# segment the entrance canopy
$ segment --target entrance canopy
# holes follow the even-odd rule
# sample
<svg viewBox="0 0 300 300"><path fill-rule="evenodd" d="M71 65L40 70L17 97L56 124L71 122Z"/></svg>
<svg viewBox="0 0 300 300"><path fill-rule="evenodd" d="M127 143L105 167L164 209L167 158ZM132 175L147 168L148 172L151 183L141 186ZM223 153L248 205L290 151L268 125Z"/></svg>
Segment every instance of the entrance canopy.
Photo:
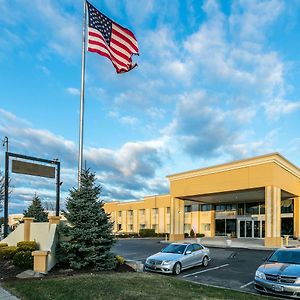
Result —
<svg viewBox="0 0 300 300"><path fill-rule="evenodd" d="M265 200L265 188L269 186L277 187L282 191L281 195L283 199L300 195L300 169L291 163L277 152L270 154L205 168L167 176L170 181L170 194L172 198L177 198L187 200L199 201L205 203L209 203L246 201Z"/></svg>
<svg viewBox="0 0 300 300"><path fill-rule="evenodd" d="M177 198L184 200L197 202L200 204L208 204L229 203L252 202L261 202L265 201L265 188L259 188L257 189L253 189L233 191L227 192L219 193L204 195L197 195L182 197ZM295 197L295 195L288 192L281 190L281 199L283 200Z"/></svg>

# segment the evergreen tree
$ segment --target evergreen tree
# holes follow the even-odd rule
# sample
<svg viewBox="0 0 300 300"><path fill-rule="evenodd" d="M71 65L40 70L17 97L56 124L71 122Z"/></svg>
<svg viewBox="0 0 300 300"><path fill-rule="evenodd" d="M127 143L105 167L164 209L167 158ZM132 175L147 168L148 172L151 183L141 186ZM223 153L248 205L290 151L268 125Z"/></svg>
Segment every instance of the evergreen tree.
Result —
<svg viewBox="0 0 300 300"><path fill-rule="evenodd" d="M48 220L48 215L45 211L42 205L40 198L35 194L30 205L27 210L24 211L24 217L31 217L35 218L35 221L38 222L47 222Z"/></svg>
<svg viewBox="0 0 300 300"><path fill-rule="evenodd" d="M115 268L116 262L114 255L110 251L114 241L114 236L112 233L112 223L108 214L105 213L103 206L103 201L99 199L101 191L101 186L96 184L95 174L83 169L81 177L81 184L79 189L74 188L70 191L70 195L66 202L67 213L65 215L69 224L61 226L59 231L62 237L58 247L57 256L60 261L66 263L72 268L78 269L89 268L99 270L110 270Z"/></svg>

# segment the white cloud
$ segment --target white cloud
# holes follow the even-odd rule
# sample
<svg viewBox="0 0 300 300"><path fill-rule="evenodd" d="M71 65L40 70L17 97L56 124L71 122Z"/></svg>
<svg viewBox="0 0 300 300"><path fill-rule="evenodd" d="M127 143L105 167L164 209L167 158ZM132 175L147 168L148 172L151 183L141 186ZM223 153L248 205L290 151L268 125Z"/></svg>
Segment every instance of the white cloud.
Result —
<svg viewBox="0 0 300 300"><path fill-rule="evenodd" d="M268 118L272 120L276 120L283 115L286 115L295 112L296 110L300 110L300 101L294 101L296 102L288 101L280 98L276 98L266 102L263 104L265 108Z"/></svg>
<svg viewBox="0 0 300 300"><path fill-rule="evenodd" d="M79 96L80 94L80 90L78 88L70 87L66 89L68 93L75 96Z"/></svg>

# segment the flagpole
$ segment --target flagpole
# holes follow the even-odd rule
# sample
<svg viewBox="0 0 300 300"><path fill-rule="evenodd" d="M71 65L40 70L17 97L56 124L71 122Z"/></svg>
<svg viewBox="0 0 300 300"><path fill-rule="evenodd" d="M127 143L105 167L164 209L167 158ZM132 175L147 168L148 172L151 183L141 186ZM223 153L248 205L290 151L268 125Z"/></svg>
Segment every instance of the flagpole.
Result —
<svg viewBox="0 0 300 300"><path fill-rule="evenodd" d="M83 7L84 5L83 12L82 33L82 51L81 72L81 81L80 102L80 115L79 136L79 144L78 165L78 188L80 188L81 179L81 175L83 162L83 140L84 118L84 98L85 90L84 92L85 86L85 65L86 43L86 0L83 0Z"/></svg>

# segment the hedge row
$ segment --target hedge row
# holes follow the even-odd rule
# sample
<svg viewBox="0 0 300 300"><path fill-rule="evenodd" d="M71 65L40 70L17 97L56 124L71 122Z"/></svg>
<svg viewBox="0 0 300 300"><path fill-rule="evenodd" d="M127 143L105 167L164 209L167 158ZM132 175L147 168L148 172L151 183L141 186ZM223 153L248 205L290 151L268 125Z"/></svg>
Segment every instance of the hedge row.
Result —
<svg viewBox="0 0 300 300"><path fill-rule="evenodd" d="M0 248L0 260L13 260L14 265L23 269L28 269L28 268L32 269L33 265L33 259L32 252L38 249L37 245L35 241L22 241L17 244L17 246L8 246L7 244L1 243Z"/></svg>
<svg viewBox="0 0 300 300"><path fill-rule="evenodd" d="M169 237L169 233L155 233L155 230L153 229L142 229L138 232L140 233L120 233L116 235L119 238L129 238L146 237L158 237L165 238L165 236Z"/></svg>

